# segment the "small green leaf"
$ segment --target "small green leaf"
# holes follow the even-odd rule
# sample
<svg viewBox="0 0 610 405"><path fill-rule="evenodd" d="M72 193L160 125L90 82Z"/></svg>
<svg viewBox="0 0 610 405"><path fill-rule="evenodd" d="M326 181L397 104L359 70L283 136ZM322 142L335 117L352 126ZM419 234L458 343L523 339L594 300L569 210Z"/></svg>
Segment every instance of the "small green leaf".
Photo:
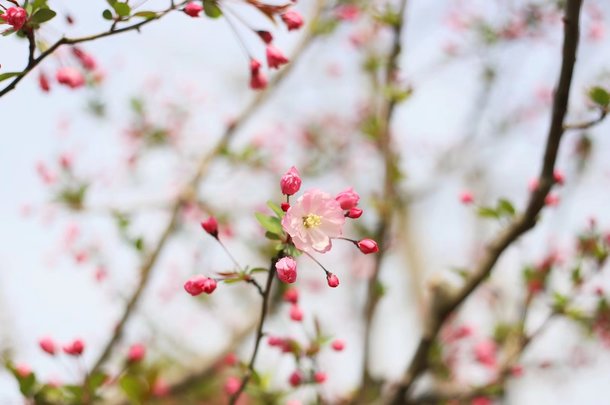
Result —
<svg viewBox="0 0 610 405"><path fill-rule="evenodd" d="M141 403L141 400L147 389L145 381L135 376L127 374L120 378L119 384L122 390L131 401L138 404Z"/></svg>
<svg viewBox="0 0 610 405"><path fill-rule="evenodd" d="M211 18L217 18L221 16L222 15L222 11L215 0L204 0L203 3L204 7L204 11L207 16Z"/></svg>
<svg viewBox="0 0 610 405"><path fill-rule="evenodd" d="M263 227L265 229L269 232L273 234L279 235L283 233L282 226L280 221L277 217L273 217L265 215L261 213L256 213L255 216L258 221Z"/></svg>
<svg viewBox="0 0 610 405"><path fill-rule="evenodd" d="M283 217L285 214L283 210L275 203L271 201L269 201L268 200L267 205L279 218L283 218Z"/></svg>
<svg viewBox="0 0 610 405"><path fill-rule="evenodd" d="M114 18L112 13L109 9L105 9L102 14L103 18L107 20L113 20Z"/></svg>
<svg viewBox="0 0 610 405"><path fill-rule="evenodd" d="M142 11L135 13L134 16L139 17L145 18L146 19L150 19L157 18L157 13L152 11Z"/></svg>
<svg viewBox="0 0 610 405"><path fill-rule="evenodd" d="M5 72L7 73L0 74L0 81L1 81L17 76L21 74L23 72Z"/></svg>
<svg viewBox="0 0 610 405"><path fill-rule="evenodd" d="M116 12L119 16L124 17L129 16L131 12L131 8L127 3L117 2L112 5L112 6Z"/></svg>
<svg viewBox="0 0 610 405"><path fill-rule="evenodd" d="M46 8L41 8L31 16L29 21L30 23L39 24L46 22L52 19L56 16L56 12L50 9Z"/></svg>
<svg viewBox="0 0 610 405"><path fill-rule="evenodd" d="M589 94L590 99L598 105L603 107L607 107L610 103L610 94L603 88L597 86L590 89Z"/></svg>
<svg viewBox="0 0 610 405"><path fill-rule="evenodd" d="M498 201L497 213L501 215L509 216L511 217L515 215L516 211L514 207L510 201L506 199L502 198Z"/></svg>
<svg viewBox="0 0 610 405"><path fill-rule="evenodd" d="M100 372L96 372L88 378L88 385L91 392L95 393L96 390L106 381L107 377L106 373Z"/></svg>
<svg viewBox="0 0 610 405"><path fill-rule="evenodd" d="M266 238L272 240L281 240L281 239L280 235L274 234L276 233L266 232L265 235Z"/></svg>
<svg viewBox="0 0 610 405"><path fill-rule="evenodd" d="M496 210L496 209L489 207L479 207L478 211L477 212L480 217L486 218L490 218L499 219L500 216Z"/></svg>
<svg viewBox="0 0 610 405"><path fill-rule="evenodd" d="M139 251L143 251L144 247L144 241L142 237L138 237L140 238L135 239L133 243L134 243L134 247Z"/></svg>

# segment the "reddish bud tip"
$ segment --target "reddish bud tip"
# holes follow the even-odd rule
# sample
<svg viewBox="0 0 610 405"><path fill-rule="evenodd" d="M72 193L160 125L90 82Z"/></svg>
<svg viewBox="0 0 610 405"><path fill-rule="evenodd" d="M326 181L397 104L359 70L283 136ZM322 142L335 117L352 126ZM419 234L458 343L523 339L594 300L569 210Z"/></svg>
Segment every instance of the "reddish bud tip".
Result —
<svg viewBox="0 0 610 405"><path fill-rule="evenodd" d="M561 171L557 170L555 170L553 174L554 181L558 184L560 185L564 185L565 180L565 176L564 175Z"/></svg>
<svg viewBox="0 0 610 405"><path fill-rule="evenodd" d="M283 297L284 302L288 302L293 304L297 304L298 303L299 295L298 290L295 288L289 288L284 292Z"/></svg>
<svg viewBox="0 0 610 405"><path fill-rule="evenodd" d="M302 16L296 11L291 10L282 14L281 17L282 20L288 29L289 31L298 29L302 26L304 22Z"/></svg>
<svg viewBox="0 0 610 405"><path fill-rule="evenodd" d="M361 252L365 254L370 254L378 252L379 250L377 243L374 240L370 239L363 239L357 243L357 245Z"/></svg>
<svg viewBox="0 0 610 405"><path fill-rule="evenodd" d="M209 234L215 238L218 238L218 223L215 217L211 216L206 220L201 222L201 227Z"/></svg>
<svg viewBox="0 0 610 405"><path fill-rule="evenodd" d="M256 31L258 35L266 44L270 44L273 40L273 36L272 35L269 31L259 30L260 31Z"/></svg>
<svg viewBox="0 0 610 405"><path fill-rule="evenodd" d="M292 166L281 178L280 183L281 190L284 195L292 195L298 192L301 186L302 182L300 175L296 167Z"/></svg>
<svg viewBox="0 0 610 405"><path fill-rule="evenodd" d="M296 370L291 374L289 378L289 382L291 386L295 387L299 386L302 382L302 376L300 372L301 371Z"/></svg>
<svg viewBox="0 0 610 405"><path fill-rule="evenodd" d="M66 354L74 356L78 356L82 354L85 348L84 343L81 339L75 339L75 340L68 344L63 346L63 350Z"/></svg>
<svg viewBox="0 0 610 405"><path fill-rule="evenodd" d="M314 373L314 381L319 384L321 384L325 382L327 378L327 374L321 371L318 371Z"/></svg>
<svg viewBox="0 0 610 405"><path fill-rule="evenodd" d="M290 207L290 204L288 203L282 203L281 206L281 208L283 212L287 212Z"/></svg>
<svg viewBox="0 0 610 405"><path fill-rule="evenodd" d="M337 276L336 275L332 273L328 273L327 276L327 280L328 286L332 288L336 288L339 284L339 280Z"/></svg>
<svg viewBox="0 0 610 405"><path fill-rule="evenodd" d="M297 265L295 260L291 257L284 257L276 262L275 266L278 278L285 283L294 283L297 278Z"/></svg>
<svg viewBox="0 0 610 405"><path fill-rule="evenodd" d="M44 337L39 340L39 345L42 350L47 353L51 355L55 355L57 350L55 342L49 337Z"/></svg>
<svg viewBox="0 0 610 405"><path fill-rule="evenodd" d="M335 339L331 344L332 349L339 352L344 350L345 346L345 342L343 340L339 339Z"/></svg>
<svg viewBox="0 0 610 405"><path fill-rule="evenodd" d="M184 288L186 292L193 296L196 296L202 293L210 294L216 289L217 285L216 280L207 277L202 275L197 275L188 280L184 285Z"/></svg>
<svg viewBox="0 0 610 405"><path fill-rule="evenodd" d="M354 191L353 188L349 188L337 195L335 199L340 203L341 209L346 210L350 210L356 207L359 202L360 197L359 194Z"/></svg>
<svg viewBox="0 0 610 405"><path fill-rule="evenodd" d="M291 307L290 312L290 317L292 321L298 322L302 321L303 317L303 313L299 306L295 304L294 303Z"/></svg>
<svg viewBox="0 0 610 405"><path fill-rule="evenodd" d="M346 213L346 217L353 219L355 219L360 218L363 212L363 210L356 207L353 208L352 208Z"/></svg>
<svg viewBox="0 0 610 405"><path fill-rule="evenodd" d="M187 3L184 8L184 12L188 15L192 17L198 17L202 10L203 10L203 6L198 2L192 2Z"/></svg>
<svg viewBox="0 0 610 405"><path fill-rule="evenodd" d="M470 204L474 202L474 198L471 192L467 191L465 191L460 194L460 200L462 204Z"/></svg>
<svg viewBox="0 0 610 405"><path fill-rule="evenodd" d="M127 357L128 362L133 363L139 362L144 359L144 358L146 354L146 347L142 344L137 343L132 345L129 349Z"/></svg>

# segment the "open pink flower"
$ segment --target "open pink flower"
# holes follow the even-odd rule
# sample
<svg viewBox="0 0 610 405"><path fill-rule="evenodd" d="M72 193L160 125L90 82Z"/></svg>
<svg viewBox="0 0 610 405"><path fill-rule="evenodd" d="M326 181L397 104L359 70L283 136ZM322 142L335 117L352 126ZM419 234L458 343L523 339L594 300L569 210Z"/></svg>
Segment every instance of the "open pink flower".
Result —
<svg viewBox="0 0 610 405"><path fill-rule="evenodd" d="M313 189L306 192L290 207L282 220L282 225L284 229L291 237L294 244L297 249L310 253L313 251L324 253L330 250L332 246L331 238L342 236L342 228L345 222L344 213L339 203L332 196L317 189Z"/></svg>

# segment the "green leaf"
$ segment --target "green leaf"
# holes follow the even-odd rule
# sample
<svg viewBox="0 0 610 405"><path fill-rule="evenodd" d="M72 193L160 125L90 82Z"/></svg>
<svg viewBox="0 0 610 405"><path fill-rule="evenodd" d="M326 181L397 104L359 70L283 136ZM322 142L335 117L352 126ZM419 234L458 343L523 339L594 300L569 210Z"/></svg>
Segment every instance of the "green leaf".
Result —
<svg viewBox="0 0 610 405"><path fill-rule="evenodd" d="M21 74L23 72L5 72L7 73L0 74L0 81L1 81L17 76Z"/></svg>
<svg viewBox="0 0 610 405"><path fill-rule="evenodd" d="M272 240L281 240L281 236L274 233L268 232L266 232L265 235L266 238Z"/></svg>
<svg viewBox="0 0 610 405"><path fill-rule="evenodd" d="M499 219L500 216L496 209L489 207L479 207L478 211L477 212L480 217L486 218L490 218Z"/></svg>
<svg viewBox="0 0 610 405"><path fill-rule="evenodd" d="M213 18L217 18L221 16L222 15L222 11L215 0L205 0L203 1L204 11L205 13L208 17Z"/></svg>
<svg viewBox="0 0 610 405"><path fill-rule="evenodd" d="M50 9L46 8L41 8L31 16L29 22L31 23L40 24L48 21L52 19L56 16L56 12Z"/></svg>
<svg viewBox="0 0 610 405"><path fill-rule="evenodd" d="M127 3L117 2L112 5L112 6L116 12L119 16L124 17L129 16L131 12L131 8Z"/></svg>
<svg viewBox="0 0 610 405"><path fill-rule="evenodd" d="M516 212L515 208L509 200L502 198L498 201L497 213L501 215L510 216L514 216Z"/></svg>
<svg viewBox="0 0 610 405"><path fill-rule="evenodd" d="M604 107L608 107L610 103L610 94L603 88L597 86L592 88L589 92L589 96L591 100L600 106Z"/></svg>
<svg viewBox="0 0 610 405"><path fill-rule="evenodd" d="M258 221L263 227L265 229L269 232L273 234L279 235L283 233L282 226L280 221L277 217L273 217L265 215L261 213L256 213L255 216Z"/></svg>
<svg viewBox="0 0 610 405"><path fill-rule="evenodd" d="M157 13L152 11L142 11L135 13L134 16L139 17L145 18L146 19L150 19L157 18Z"/></svg>
<svg viewBox="0 0 610 405"><path fill-rule="evenodd" d="M88 382L88 386L91 392L95 393L96 390L106 381L107 377L106 373L100 372L96 372L89 377Z"/></svg>
<svg viewBox="0 0 610 405"><path fill-rule="evenodd" d="M283 218L283 217L285 214L283 210L278 205L271 201L269 201L268 200L267 205L279 218Z"/></svg>
<svg viewBox="0 0 610 405"><path fill-rule="evenodd" d="M112 13L109 9L105 9L102 14L103 18L107 20L113 20L114 18Z"/></svg>
<svg viewBox="0 0 610 405"><path fill-rule="evenodd" d="M139 378L135 376L127 374L120 378L119 384L122 390L126 395L129 399L135 403L141 403L141 400L146 392L146 382Z"/></svg>
<svg viewBox="0 0 610 405"><path fill-rule="evenodd" d="M144 241L142 237L138 237L140 238L135 239L133 243L134 243L134 247L139 251L143 251L144 247Z"/></svg>

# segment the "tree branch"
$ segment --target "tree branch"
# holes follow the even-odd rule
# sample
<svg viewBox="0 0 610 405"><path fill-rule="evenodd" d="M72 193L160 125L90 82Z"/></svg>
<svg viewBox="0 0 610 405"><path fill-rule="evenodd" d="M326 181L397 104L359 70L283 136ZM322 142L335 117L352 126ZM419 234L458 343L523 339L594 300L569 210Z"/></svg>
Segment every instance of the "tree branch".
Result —
<svg viewBox="0 0 610 405"><path fill-rule="evenodd" d="M555 92L551 121L540 176L540 184L537 190L532 193L525 212L515 217L511 224L492 241L487 248L481 261L474 270L472 274L460 291L446 303L439 307L435 313L431 313L423 335L418 345L413 358L391 402L395 404L404 404L406 396L415 380L428 368L428 353L441 327L450 314L458 308L466 299L487 277L505 250L521 236L536 225L537 218L544 205L544 201L554 183L553 172L560 144L564 130L563 124L567 109L579 37L579 19L582 0L567 0L565 8L564 23L564 37L561 69L556 94Z"/></svg>

